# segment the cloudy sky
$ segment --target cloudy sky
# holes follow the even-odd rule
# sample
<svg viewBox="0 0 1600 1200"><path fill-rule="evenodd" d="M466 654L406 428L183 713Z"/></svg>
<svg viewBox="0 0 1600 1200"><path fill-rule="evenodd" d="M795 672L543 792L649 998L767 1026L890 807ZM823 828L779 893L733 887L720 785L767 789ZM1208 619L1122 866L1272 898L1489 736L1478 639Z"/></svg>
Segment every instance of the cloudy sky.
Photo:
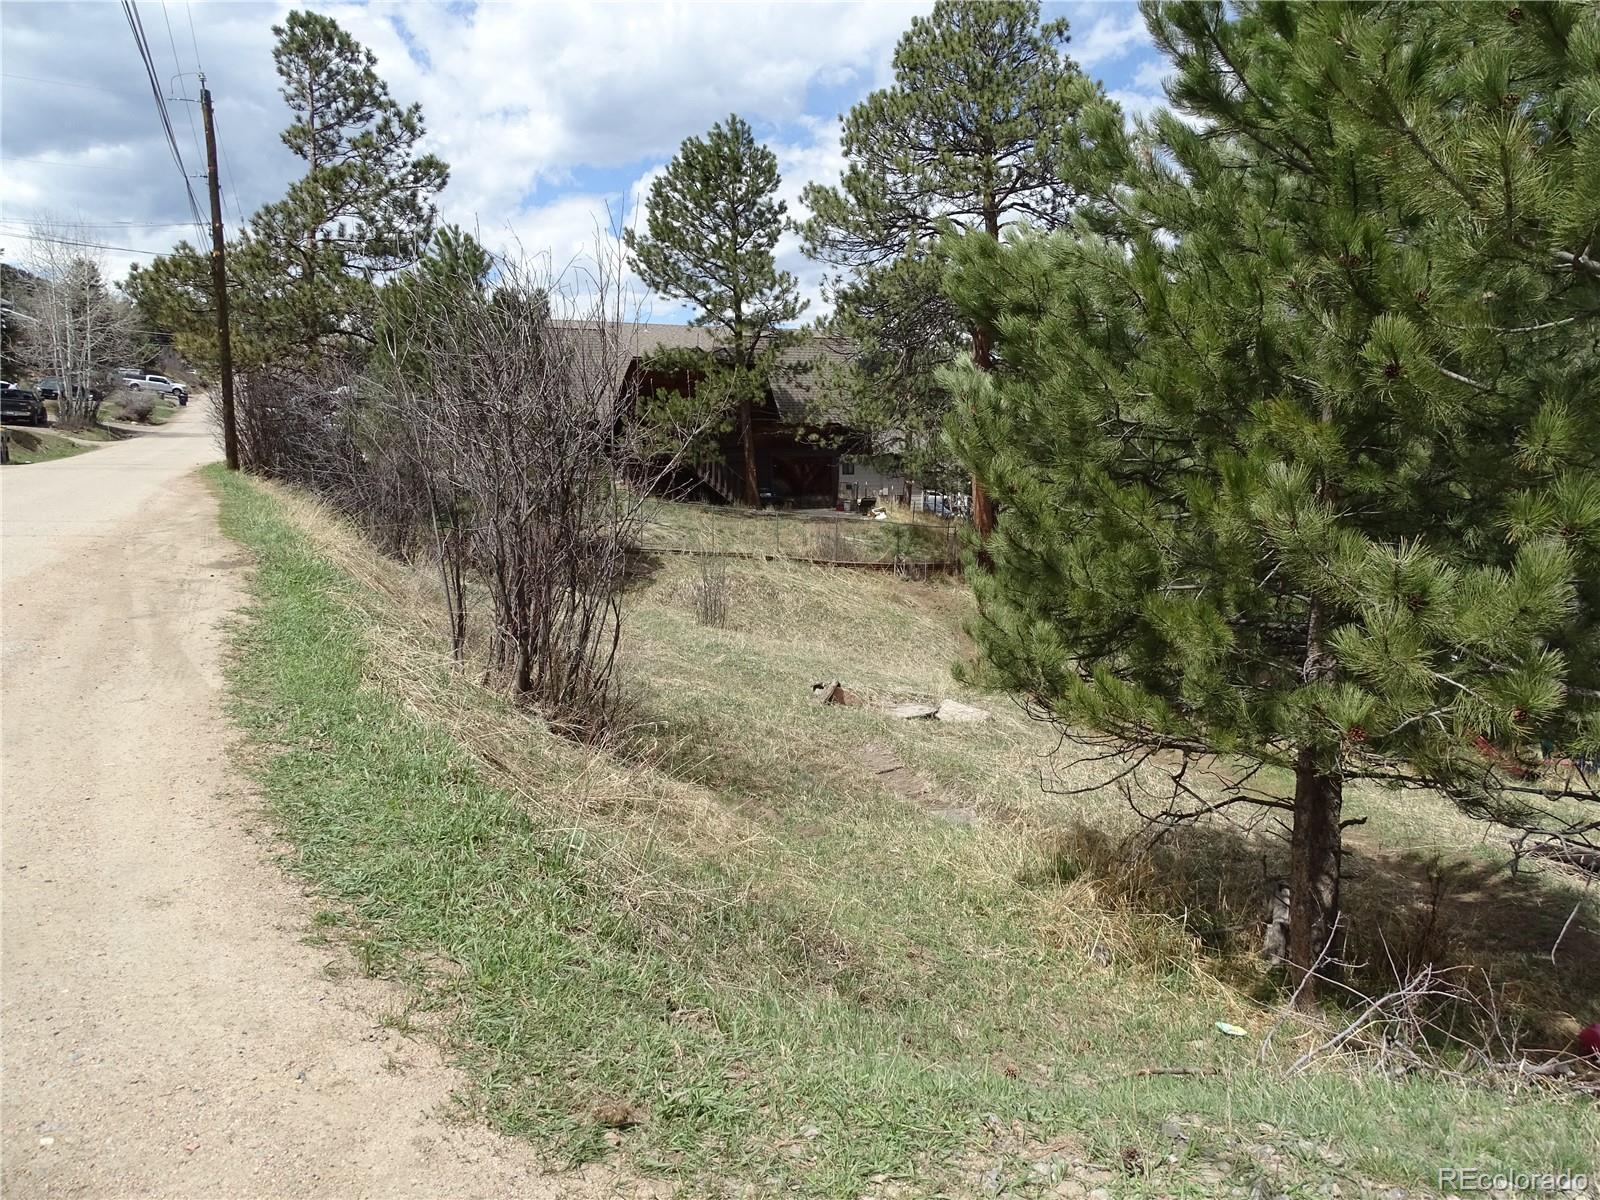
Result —
<svg viewBox="0 0 1600 1200"><path fill-rule="evenodd" d="M682 140L737 110L778 156L791 215L806 182L838 179L838 114L888 79L894 43L923 3L568 3L315 3L373 50L397 100L422 102L431 147L451 165L451 183L438 199L443 217L477 231L490 244L548 253L559 267L593 247L598 226L637 218L645 189ZM44 216L72 223L71 237L106 246L103 258L113 277L194 232L181 177L165 142L153 96L120 3L7 0L0 8L0 253L9 262L26 262L30 222ZM264 202L278 197L299 166L277 137L288 121L271 59L271 27L292 6L248 0L139 0L137 7L167 95L196 97L196 65L204 67L216 104L229 228ZM1047 16L1069 17L1074 58L1133 112L1159 103L1163 66L1132 3L1047 3ZM186 168L197 176L205 170L198 105L177 100L167 106ZM820 275L789 238L781 258L816 298ZM651 317L682 319L672 305L656 300ZM203 179L192 184L203 208Z"/></svg>

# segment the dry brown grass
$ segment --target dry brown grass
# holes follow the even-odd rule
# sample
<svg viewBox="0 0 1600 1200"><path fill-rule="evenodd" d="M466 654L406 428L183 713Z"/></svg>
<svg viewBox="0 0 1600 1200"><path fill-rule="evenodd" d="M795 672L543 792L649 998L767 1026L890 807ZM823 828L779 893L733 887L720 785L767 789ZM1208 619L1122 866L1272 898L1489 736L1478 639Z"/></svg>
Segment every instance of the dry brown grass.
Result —
<svg viewBox="0 0 1600 1200"><path fill-rule="evenodd" d="M1432 1118L1350 1080L1282 1094L1270 1070L1328 1035L1326 1025L1298 1020L1278 1032L1266 1072L1244 1064L1211 1025L1220 1018L1264 1036L1278 1008L1254 955L1256 890L1274 852L1214 828L1137 859L1120 852L1134 824L1114 791L1067 799L1041 788L1058 737L1002 698L963 688L949 668L972 652L960 625L972 613L969 593L955 580L903 583L892 576L733 560L727 565L728 621L719 628L696 619L697 563L666 555L628 592L625 655L635 720L602 747L585 747L541 732L535 715L480 686L449 659L433 573L379 557L343 523L302 497L274 489L279 504L319 552L357 582L343 599L363 613L371 683L468 748L487 775L549 826L580 842L608 893L655 945L693 950L722 1011L673 1015L688 1024L768 1020L792 1002L799 1025L786 1030L845 1074L876 1060L853 1049L863 1030L906 1042L900 1105L930 1078L986 1096L995 1062L1014 1065L1035 1109L1077 1099L1062 1087L1070 1078L1122 1078L1152 1065L1189 1064L1219 1075L1218 1089L1197 1075L1182 1102L1199 1111L1288 1116L1336 1140L1376 1147L1391 1130L1413 1162L1427 1162ZM969 727L898 721L868 709L815 706L809 684L836 677L869 700L958 697L990 710L991 721ZM1351 803L1374 818L1362 835L1376 846L1407 836L1441 843L1479 828L1425 799L1397 809L1385 794L1358 794ZM1352 909L1363 919L1410 911L1411 884L1370 875L1351 884ZM1122 1093L1108 1091L1081 1120L1129 1129ZM862 763L884 753L905 765L901 783L882 781ZM815 1102L821 1082L790 1078L790 1099ZM1484 912L1505 899L1487 880L1477 880ZM1565 983L1537 1002L1572 1005ZM977 820L954 825L939 814L971 809Z"/></svg>

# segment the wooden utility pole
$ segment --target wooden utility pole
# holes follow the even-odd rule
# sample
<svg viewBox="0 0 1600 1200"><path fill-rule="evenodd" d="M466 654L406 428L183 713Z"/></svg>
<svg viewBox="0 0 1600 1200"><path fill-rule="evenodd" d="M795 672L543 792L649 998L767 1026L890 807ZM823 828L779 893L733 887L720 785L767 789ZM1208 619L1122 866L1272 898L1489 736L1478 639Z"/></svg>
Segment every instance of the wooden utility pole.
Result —
<svg viewBox="0 0 1600 1200"><path fill-rule="evenodd" d="M200 100L203 112L207 162L207 179L210 203L212 240L211 268L218 323L218 345L221 379L225 458L229 470L239 470L238 440L235 421L234 384L231 355L230 326L225 264L225 246L214 119L211 98L203 73L200 77Z"/></svg>

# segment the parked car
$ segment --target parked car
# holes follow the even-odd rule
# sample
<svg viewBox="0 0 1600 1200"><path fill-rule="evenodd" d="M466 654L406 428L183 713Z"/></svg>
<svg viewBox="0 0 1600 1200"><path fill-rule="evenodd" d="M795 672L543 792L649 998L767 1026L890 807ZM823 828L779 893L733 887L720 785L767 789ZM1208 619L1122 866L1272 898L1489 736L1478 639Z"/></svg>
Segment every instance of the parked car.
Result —
<svg viewBox="0 0 1600 1200"><path fill-rule="evenodd" d="M175 382L162 375L146 374L126 379L126 386L131 390L147 390L170 395L182 406L187 404L187 389L183 384Z"/></svg>
<svg viewBox="0 0 1600 1200"><path fill-rule="evenodd" d="M7 386L0 393L0 420L21 423L40 427L48 425L48 419L44 405L34 392Z"/></svg>
<svg viewBox="0 0 1600 1200"><path fill-rule="evenodd" d="M56 377L47 377L39 380L34 390L41 401L59 399L63 391L62 381Z"/></svg>

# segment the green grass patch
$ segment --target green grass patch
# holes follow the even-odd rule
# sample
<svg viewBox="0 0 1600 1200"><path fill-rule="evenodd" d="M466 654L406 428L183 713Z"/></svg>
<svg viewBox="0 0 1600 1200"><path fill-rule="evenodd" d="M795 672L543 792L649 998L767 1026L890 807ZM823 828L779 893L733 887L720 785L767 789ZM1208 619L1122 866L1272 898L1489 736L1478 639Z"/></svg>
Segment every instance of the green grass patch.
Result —
<svg viewBox="0 0 1600 1200"><path fill-rule="evenodd" d="M1182 923L1150 913L1144 934L1055 861L1043 830L1067 824L1036 785L1042 733L998 698L961 693L995 711L987 725L944 728L809 703L808 682L837 676L871 697L950 695L968 596L955 582L912 584L778 564L735 563L729 628L700 628L686 599L694 564L672 559L630 595L627 655L640 715L636 735L598 756L565 743L421 646L414 623L427 583L400 566L333 546L301 504L244 477L213 470L225 528L258 562L229 670L234 714L255 747L253 767L267 809L293 848L292 865L322 897L311 938L344 941L359 969L409 981L416 1013L429 1014L471 1079L468 1101L494 1123L572 1162L617 1155L637 1169L681 1180L691 1194L856 1196L894 1180L913 1193L1048 1195L1061 1176L1091 1181L1117 1195L1216 1195L1218 1163L1247 1191L1265 1171L1271 1189L1310 1195L1330 1180L1431 1187L1437 1165L1530 1170L1585 1169L1600 1138L1592 1108L1535 1091L1518 1097L1437 1080L1382 1080L1330 1070L1286 1080L1280 1068L1300 1050L1286 1034L1262 1066L1255 1039L1221 1037L1218 1018L1264 1033L1273 1014L1213 975ZM907 767L893 786L863 762L890 752ZM1114 797L1073 812L1114 822ZM952 807L980 814L972 825L939 816ZM1177 1065L1194 1075L1138 1075Z"/></svg>
<svg viewBox="0 0 1600 1200"><path fill-rule="evenodd" d="M7 426L6 431L11 463L15 465L33 464L71 457L86 452L90 447L81 445L62 435L35 428Z"/></svg>

